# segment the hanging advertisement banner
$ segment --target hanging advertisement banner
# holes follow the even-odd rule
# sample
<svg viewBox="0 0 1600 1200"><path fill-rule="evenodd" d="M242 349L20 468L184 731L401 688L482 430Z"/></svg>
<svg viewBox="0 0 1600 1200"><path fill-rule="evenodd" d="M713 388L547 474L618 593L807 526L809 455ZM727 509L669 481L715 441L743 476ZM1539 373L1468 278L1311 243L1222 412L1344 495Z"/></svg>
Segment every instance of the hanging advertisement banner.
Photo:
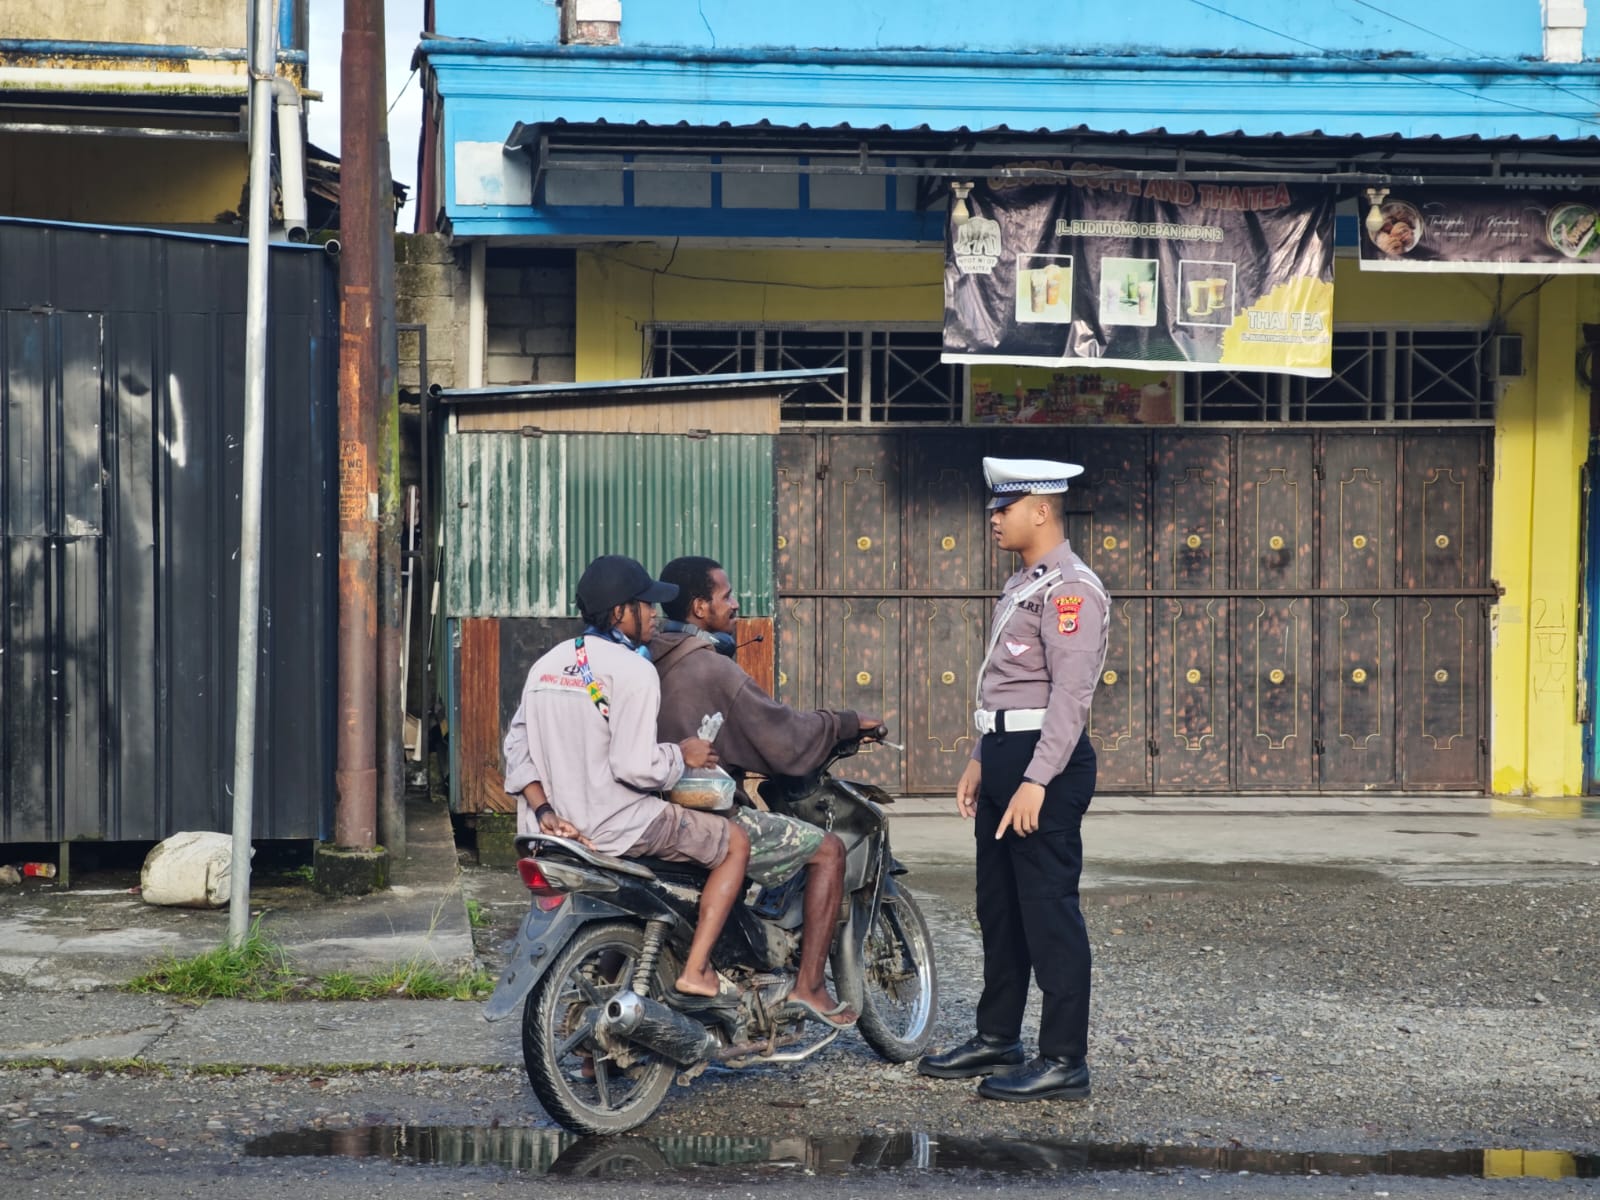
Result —
<svg viewBox="0 0 1600 1200"><path fill-rule="evenodd" d="M978 183L948 223L945 274L944 362L1136 368L1161 371L1248 370L1326 377L1331 373L1335 196L1330 188L1273 184L1243 186L1180 181L1079 178L1068 184Z"/></svg>
<svg viewBox="0 0 1600 1200"><path fill-rule="evenodd" d="M1419 188L1366 190L1358 201L1362 227L1359 240L1361 269L1377 271L1518 274L1600 273L1600 189Z"/></svg>

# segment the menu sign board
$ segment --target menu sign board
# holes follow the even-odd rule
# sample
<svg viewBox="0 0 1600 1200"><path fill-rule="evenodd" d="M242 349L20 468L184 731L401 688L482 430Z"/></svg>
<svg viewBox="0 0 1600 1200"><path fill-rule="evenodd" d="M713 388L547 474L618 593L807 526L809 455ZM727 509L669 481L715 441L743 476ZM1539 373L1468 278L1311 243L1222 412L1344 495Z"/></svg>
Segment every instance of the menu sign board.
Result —
<svg viewBox="0 0 1600 1200"><path fill-rule="evenodd" d="M1360 258L1363 270L1513 274L1600 273L1600 188L1547 189L1418 187L1401 189L1367 189L1357 202L1361 219Z"/></svg>
<svg viewBox="0 0 1600 1200"><path fill-rule="evenodd" d="M1331 372L1334 218L1332 190L1271 183L1253 186L1103 178L1077 176L1069 185L993 181L976 185L948 223L945 275L944 361L1176 370L1253 370L1327 377Z"/></svg>

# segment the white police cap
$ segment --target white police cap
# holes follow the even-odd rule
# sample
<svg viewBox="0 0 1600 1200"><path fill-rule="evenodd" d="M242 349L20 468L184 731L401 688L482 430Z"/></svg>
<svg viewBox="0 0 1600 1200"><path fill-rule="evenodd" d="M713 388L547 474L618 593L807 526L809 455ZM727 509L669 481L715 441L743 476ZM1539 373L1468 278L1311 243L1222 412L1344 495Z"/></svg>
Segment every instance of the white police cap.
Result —
<svg viewBox="0 0 1600 1200"><path fill-rule="evenodd" d="M1069 480L1083 473L1085 468L1080 465L1051 460L1031 459L1010 459L986 457L982 460L986 483L992 494L987 506L991 510L1006 507L1026 494L1059 494L1067 491Z"/></svg>

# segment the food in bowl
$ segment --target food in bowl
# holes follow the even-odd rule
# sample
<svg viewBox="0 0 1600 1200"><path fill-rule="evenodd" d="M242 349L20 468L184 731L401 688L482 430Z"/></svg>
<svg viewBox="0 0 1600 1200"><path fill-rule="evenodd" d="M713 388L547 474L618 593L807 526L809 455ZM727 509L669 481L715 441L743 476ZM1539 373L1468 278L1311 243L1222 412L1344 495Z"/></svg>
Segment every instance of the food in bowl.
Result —
<svg viewBox="0 0 1600 1200"><path fill-rule="evenodd" d="M1600 230L1595 209L1587 205L1578 203L1564 203L1552 209L1547 221L1547 236L1552 246L1570 259L1584 257L1600 248Z"/></svg>
<svg viewBox="0 0 1600 1200"><path fill-rule="evenodd" d="M1384 254L1399 255L1409 252L1419 241L1422 233L1422 222L1420 214L1414 206L1404 201L1393 201L1383 205L1380 210L1383 220L1379 228L1370 235L1374 245Z"/></svg>

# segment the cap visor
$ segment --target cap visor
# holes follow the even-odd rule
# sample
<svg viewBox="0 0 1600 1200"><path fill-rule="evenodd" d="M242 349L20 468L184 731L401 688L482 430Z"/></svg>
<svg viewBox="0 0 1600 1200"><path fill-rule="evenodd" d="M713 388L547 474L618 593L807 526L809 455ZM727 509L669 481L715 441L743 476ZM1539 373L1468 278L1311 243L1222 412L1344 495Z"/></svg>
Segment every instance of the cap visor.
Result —
<svg viewBox="0 0 1600 1200"><path fill-rule="evenodd" d="M993 495L986 506L989 511L1003 509L1024 498L1025 493Z"/></svg>
<svg viewBox="0 0 1600 1200"><path fill-rule="evenodd" d="M674 584L657 580L652 580L649 586L634 598L651 604L668 602L676 598L679 592L679 587Z"/></svg>

